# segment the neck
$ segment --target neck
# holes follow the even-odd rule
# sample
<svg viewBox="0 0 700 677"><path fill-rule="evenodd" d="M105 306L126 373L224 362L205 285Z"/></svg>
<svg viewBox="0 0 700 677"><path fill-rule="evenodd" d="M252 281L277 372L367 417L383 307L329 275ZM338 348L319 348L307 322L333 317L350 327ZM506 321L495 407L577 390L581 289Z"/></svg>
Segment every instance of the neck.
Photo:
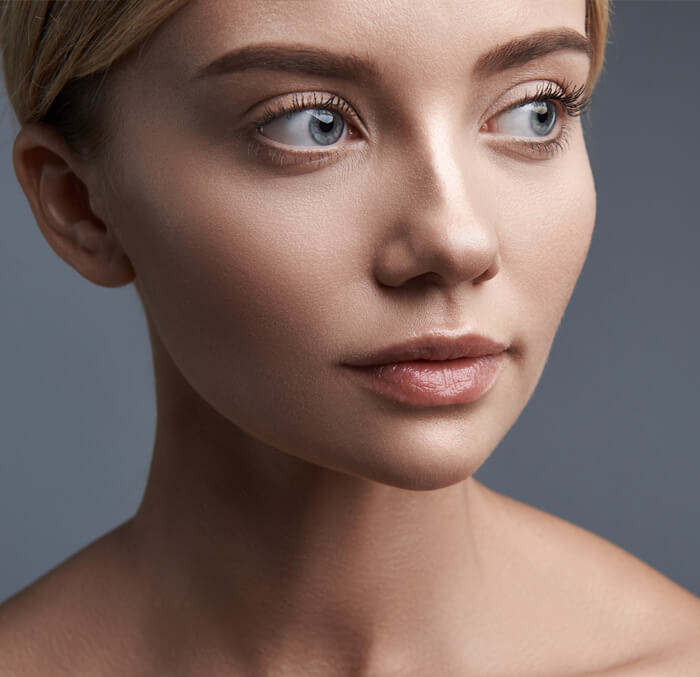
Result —
<svg viewBox="0 0 700 677"><path fill-rule="evenodd" d="M465 649L464 637L478 624L477 606L484 586L477 525L480 512L479 485L472 479L434 491L409 491L317 466L276 450L251 437L218 414L189 387L173 367L166 375L156 360L158 424L152 465L144 498L132 525L149 590L167 609L168 646L232 655L251 673L298 664L341 665L351 674L390 672L402 666L430 665L433 674L437 665L458 659ZM182 655L184 664L194 658Z"/></svg>

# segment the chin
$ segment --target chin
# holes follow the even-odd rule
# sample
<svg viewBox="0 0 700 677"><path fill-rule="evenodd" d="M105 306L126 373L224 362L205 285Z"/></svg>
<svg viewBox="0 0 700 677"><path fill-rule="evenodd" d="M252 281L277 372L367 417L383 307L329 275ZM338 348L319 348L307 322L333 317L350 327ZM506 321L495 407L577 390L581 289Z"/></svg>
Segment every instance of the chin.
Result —
<svg viewBox="0 0 700 677"><path fill-rule="evenodd" d="M413 464L409 467L398 468L378 467L372 476L365 475L363 479L368 479L384 485L411 491L432 491L446 488L463 482L473 475L481 464L481 463L419 463Z"/></svg>
<svg viewBox="0 0 700 677"><path fill-rule="evenodd" d="M412 442L403 444L399 438L387 444L377 440L371 443L357 441L359 445L355 450L344 448L344 458L327 459L323 464L326 468L364 480L368 480L392 487L415 491L428 491L442 489L463 482L474 474L490 454L497 442L491 444L482 439L471 441L462 437L456 443L453 436L439 436L426 434L421 437L414 434Z"/></svg>
<svg viewBox="0 0 700 677"><path fill-rule="evenodd" d="M319 427L318 422L331 419L330 414L319 414L305 424L276 430L275 439L266 439L267 444L289 455L335 472L397 488L419 491L442 489L465 481L475 473L497 447L520 415L527 400L524 384L511 373L504 373L502 382L479 401L466 404L409 410L401 406L386 406L376 401L370 405L364 401L345 401L345 415L333 417L333 424ZM325 398L329 409L335 413L343 408L331 398Z"/></svg>

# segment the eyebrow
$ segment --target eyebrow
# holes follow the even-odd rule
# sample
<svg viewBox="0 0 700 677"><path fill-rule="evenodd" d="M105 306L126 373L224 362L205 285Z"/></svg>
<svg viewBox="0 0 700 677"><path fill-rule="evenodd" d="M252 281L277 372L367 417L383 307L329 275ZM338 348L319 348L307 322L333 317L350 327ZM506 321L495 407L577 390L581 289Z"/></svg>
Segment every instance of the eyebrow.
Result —
<svg viewBox="0 0 700 677"><path fill-rule="evenodd" d="M281 71L338 78L346 80L375 81L379 79L379 69L374 62L352 54L342 55L321 49L303 46L268 43L247 46L228 52L199 71L194 78L202 78L234 72L253 70Z"/></svg>
<svg viewBox="0 0 700 677"><path fill-rule="evenodd" d="M571 50L585 54L592 60L594 50L590 38L570 28L560 28L539 31L525 36L519 37L495 47L478 58L473 70L473 75L480 78L523 65L552 53L564 50Z"/></svg>
<svg viewBox="0 0 700 677"><path fill-rule="evenodd" d="M226 53L195 73L195 79L251 70L281 71L365 82L377 82L381 73L375 61L352 54L339 54L315 47L272 43L265 43L241 47ZM591 42L587 37L570 28L559 28L540 31L513 39L490 50L479 57L473 69L473 77L482 78L509 69L524 65L536 59L561 50L572 50L585 53L591 58L593 51Z"/></svg>

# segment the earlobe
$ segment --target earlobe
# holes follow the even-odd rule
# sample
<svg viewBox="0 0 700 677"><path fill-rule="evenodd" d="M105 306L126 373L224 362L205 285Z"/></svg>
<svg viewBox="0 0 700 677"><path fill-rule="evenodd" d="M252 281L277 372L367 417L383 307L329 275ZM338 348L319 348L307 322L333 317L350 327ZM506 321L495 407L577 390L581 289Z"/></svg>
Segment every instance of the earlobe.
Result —
<svg viewBox="0 0 700 677"><path fill-rule="evenodd" d="M51 126L39 123L24 126L15 139L13 154L15 171L42 234L55 252L85 278L101 286L114 287L125 285L134 280L135 274L128 258L111 230L92 209L88 187L81 177L80 163L61 135Z"/></svg>

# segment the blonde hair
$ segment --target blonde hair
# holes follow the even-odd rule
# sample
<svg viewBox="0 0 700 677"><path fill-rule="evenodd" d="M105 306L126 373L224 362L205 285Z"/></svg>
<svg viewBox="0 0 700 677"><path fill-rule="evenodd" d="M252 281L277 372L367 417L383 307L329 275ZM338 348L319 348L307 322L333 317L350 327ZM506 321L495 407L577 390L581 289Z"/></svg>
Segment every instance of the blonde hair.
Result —
<svg viewBox="0 0 700 677"><path fill-rule="evenodd" d="M0 49L7 92L17 119L21 125L42 121L57 127L75 151L86 153L93 152L102 145L106 136L104 109L105 93L102 86L113 63L141 44L166 20L190 0L0 0ZM593 46L592 65L587 90L592 93L602 68L609 20L609 0L586 0L586 32Z"/></svg>
<svg viewBox="0 0 700 677"><path fill-rule="evenodd" d="M62 132L70 146L77 151L95 150L105 138L102 86L112 64L142 43L168 18L189 0L0 0L0 49L6 86L11 105L20 124L43 121L54 125Z"/></svg>
<svg viewBox="0 0 700 677"><path fill-rule="evenodd" d="M589 78L585 88L591 95L603 68L610 16L610 0L586 0L585 28L586 34L591 42L592 48L592 60Z"/></svg>

